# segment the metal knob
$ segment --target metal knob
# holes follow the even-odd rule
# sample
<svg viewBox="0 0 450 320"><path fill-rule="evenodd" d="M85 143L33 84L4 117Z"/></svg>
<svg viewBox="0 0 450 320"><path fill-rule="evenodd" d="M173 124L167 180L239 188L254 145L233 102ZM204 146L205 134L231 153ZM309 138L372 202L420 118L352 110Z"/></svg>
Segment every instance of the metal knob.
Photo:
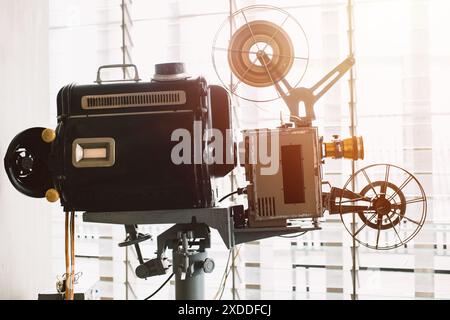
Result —
<svg viewBox="0 0 450 320"><path fill-rule="evenodd" d="M203 269L205 273L212 273L214 271L215 267L215 262L211 259L208 258L204 260L203 265Z"/></svg>
<svg viewBox="0 0 450 320"><path fill-rule="evenodd" d="M56 134L54 130L50 129L44 129L41 135L43 141L47 143L51 143L55 141L56 137Z"/></svg>
<svg viewBox="0 0 450 320"><path fill-rule="evenodd" d="M162 82L167 81L171 81L182 80L188 78L186 74L185 65L184 63L167 63L165 64L157 64L155 67L155 75L153 76L153 80L156 81Z"/></svg>
<svg viewBox="0 0 450 320"><path fill-rule="evenodd" d="M57 202L60 198L59 192L55 189L50 189L46 192L45 196L48 202L53 203Z"/></svg>

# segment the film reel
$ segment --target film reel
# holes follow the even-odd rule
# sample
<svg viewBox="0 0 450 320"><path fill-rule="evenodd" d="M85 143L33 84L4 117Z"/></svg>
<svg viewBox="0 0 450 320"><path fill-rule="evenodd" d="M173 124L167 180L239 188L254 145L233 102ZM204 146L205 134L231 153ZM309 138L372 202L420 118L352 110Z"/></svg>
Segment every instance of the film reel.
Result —
<svg viewBox="0 0 450 320"><path fill-rule="evenodd" d="M273 23L266 21L252 21L239 29L233 36L231 40L228 55L228 59L231 70L237 76L240 81L254 87L268 87L273 85L278 82L286 76L292 67L294 50L291 40L285 31Z"/></svg>
<svg viewBox="0 0 450 320"><path fill-rule="evenodd" d="M337 202L343 224L352 237L361 244L369 248L380 250L388 250L403 246L416 236L423 226L425 222L427 211L427 201L425 193L419 181L410 173L403 169L393 165L385 164L377 164L362 169L357 172L347 181ZM349 189L352 184L363 186L358 193L351 192ZM353 225L353 214L354 213L356 225Z"/></svg>
<svg viewBox="0 0 450 320"><path fill-rule="evenodd" d="M9 180L18 191L28 196L36 198L44 198L48 189L53 187L51 176L48 167L48 158L51 150L51 145L42 141L42 134L45 128L31 128L17 135L10 144L5 157L4 162L5 167Z"/></svg>
<svg viewBox="0 0 450 320"><path fill-rule="evenodd" d="M309 43L301 24L287 12L279 8L268 6L250 6L237 11L224 22L217 33L214 41L212 54L215 71L223 85L233 94L245 100L256 102L268 102L281 98L280 94L276 89L276 85L281 81L291 84L288 91L298 86L306 73L309 61ZM232 85L230 81L230 71L237 78Z"/></svg>

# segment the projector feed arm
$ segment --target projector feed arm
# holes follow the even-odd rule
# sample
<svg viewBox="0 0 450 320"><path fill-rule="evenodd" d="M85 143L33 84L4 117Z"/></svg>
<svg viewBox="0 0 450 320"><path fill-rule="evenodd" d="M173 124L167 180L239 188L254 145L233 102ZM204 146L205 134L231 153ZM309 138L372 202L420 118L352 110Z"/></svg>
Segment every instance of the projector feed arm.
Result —
<svg viewBox="0 0 450 320"><path fill-rule="evenodd" d="M310 88L297 88L293 89L285 79L280 80L290 93L284 92L279 83L275 85L276 89L283 98L290 110L292 121L296 123L299 126L310 126L312 122L316 119L314 111L314 107L315 103L333 87L354 65L355 61L353 57L350 56L333 70L320 80L317 84ZM302 101L305 107L305 116L301 118L299 108Z"/></svg>
<svg viewBox="0 0 450 320"><path fill-rule="evenodd" d="M325 94L354 66L355 61L353 57L349 57L339 65L333 70L329 73L314 86L310 90L316 94L314 94L316 102L318 100ZM319 93L315 93L318 89L322 87L325 83L326 85Z"/></svg>

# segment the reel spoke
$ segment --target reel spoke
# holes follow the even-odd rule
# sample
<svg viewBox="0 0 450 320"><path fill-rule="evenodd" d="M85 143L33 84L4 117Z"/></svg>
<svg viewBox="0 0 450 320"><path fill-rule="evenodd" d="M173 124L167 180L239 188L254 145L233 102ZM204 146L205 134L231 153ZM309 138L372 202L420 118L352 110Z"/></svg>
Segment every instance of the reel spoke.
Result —
<svg viewBox="0 0 450 320"><path fill-rule="evenodd" d="M374 192L376 197L377 195L378 197L378 194L373 185L368 175L367 176L367 172L363 169L361 171L365 177L369 184L369 185Z"/></svg>
<svg viewBox="0 0 450 320"><path fill-rule="evenodd" d="M402 245L404 244L402 239L401 238L394 225L390 216L389 215L387 216L392 227L392 228L395 232L398 238L402 244Z"/></svg>
<svg viewBox="0 0 450 320"><path fill-rule="evenodd" d="M281 22L280 28L276 30L276 31L270 38L267 42L264 48L263 49L264 53L265 51L269 45L269 41L271 43L273 43L274 40L276 36L277 36L281 29L285 24L289 18L289 14L282 23Z"/></svg>
<svg viewBox="0 0 450 320"><path fill-rule="evenodd" d="M427 200L423 197L417 197L406 201L405 203L406 205L411 204L423 202L424 202Z"/></svg>
<svg viewBox="0 0 450 320"><path fill-rule="evenodd" d="M261 59L259 59L261 63L261 60L267 73L274 87L276 88L277 84L274 80L270 71L268 67L264 57ZM281 96L279 92L279 90L276 90L278 97L281 98Z"/></svg>
<svg viewBox="0 0 450 320"><path fill-rule="evenodd" d="M378 223L377 237L376 242L376 249L378 249L379 245L379 240L381 232L381 230L382 220L379 220Z"/></svg>
<svg viewBox="0 0 450 320"><path fill-rule="evenodd" d="M271 53L267 53L268 56L271 57L277 57L293 59L300 60L308 60L310 59L306 57L302 57L290 56L284 55Z"/></svg>
<svg viewBox="0 0 450 320"><path fill-rule="evenodd" d="M390 167L390 165L387 165L386 168L384 184L382 185L380 193L385 199L386 195L387 187L389 179Z"/></svg>
<svg viewBox="0 0 450 320"><path fill-rule="evenodd" d="M257 52L245 50L241 50L228 48L217 47L213 47L214 50L217 50L227 52L244 53L248 54L252 54L256 55L257 53ZM268 55L270 55L269 53Z"/></svg>
<svg viewBox="0 0 450 320"><path fill-rule="evenodd" d="M257 40L256 42L256 40L255 36L251 27L248 20L244 10L241 11L241 12L245 20L246 24L246 25L248 28L251 34L252 38L254 42L254 46L255 44L258 50L259 52L260 50Z"/></svg>
<svg viewBox="0 0 450 320"><path fill-rule="evenodd" d="M244 79L245 77L251 69L253 65L257 62L258 58L257 57L247 69L244 73L243 75ZM231 88L231 92L234 93L235 93L235 90L236 92L238 86L242 83L242 80L240 80Z"/></svg>
<svg viewBox="0 0 450 320"><path fill-rule="evenodd" d="M405 219L410 222L416 224L418 226L422 226L422 224L421 223L414 220L408 217L404 216L403 217L398 214L399 213L394 212L394 214L395 214L400 217L402 218L400 219Z"/></svg>
<svg viewBox="0 0 450 320"><path fill-rule="evenodd" d="M398 189L389 199L390 200L394 199L398 193L398 192L403 190L413 179L413 177L411 174L402 184Z"/></svg>
<svg viewBox="0 0 450 320"><path fill-rule="evenodd" d="M365 224L352 236L356 237L367 225L368 224ZM376 213L374 214L370 217L368 221L371 222L373 219L374 218L378 215Z"/></svg>

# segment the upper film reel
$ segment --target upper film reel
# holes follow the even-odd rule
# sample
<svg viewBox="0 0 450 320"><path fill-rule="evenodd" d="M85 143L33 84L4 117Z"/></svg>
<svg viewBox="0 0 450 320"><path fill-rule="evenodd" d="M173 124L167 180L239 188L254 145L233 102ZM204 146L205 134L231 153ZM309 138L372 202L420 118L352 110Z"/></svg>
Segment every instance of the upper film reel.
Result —
<svg viewBox="0 0 450 320"><path fill-rule="evenodd" d="M256 102L267 102L275 100L281 97L275 86L284 79L295 88L299 85L305 74L309 63L309 46L307 38L300 23L287 12L279 8L268 6L250 6L237 11L222 24L215 38L212 52L214 68L222 84L233 94L245 100ZM230 76L230 70L236 78L231 81Z"/></svg>

